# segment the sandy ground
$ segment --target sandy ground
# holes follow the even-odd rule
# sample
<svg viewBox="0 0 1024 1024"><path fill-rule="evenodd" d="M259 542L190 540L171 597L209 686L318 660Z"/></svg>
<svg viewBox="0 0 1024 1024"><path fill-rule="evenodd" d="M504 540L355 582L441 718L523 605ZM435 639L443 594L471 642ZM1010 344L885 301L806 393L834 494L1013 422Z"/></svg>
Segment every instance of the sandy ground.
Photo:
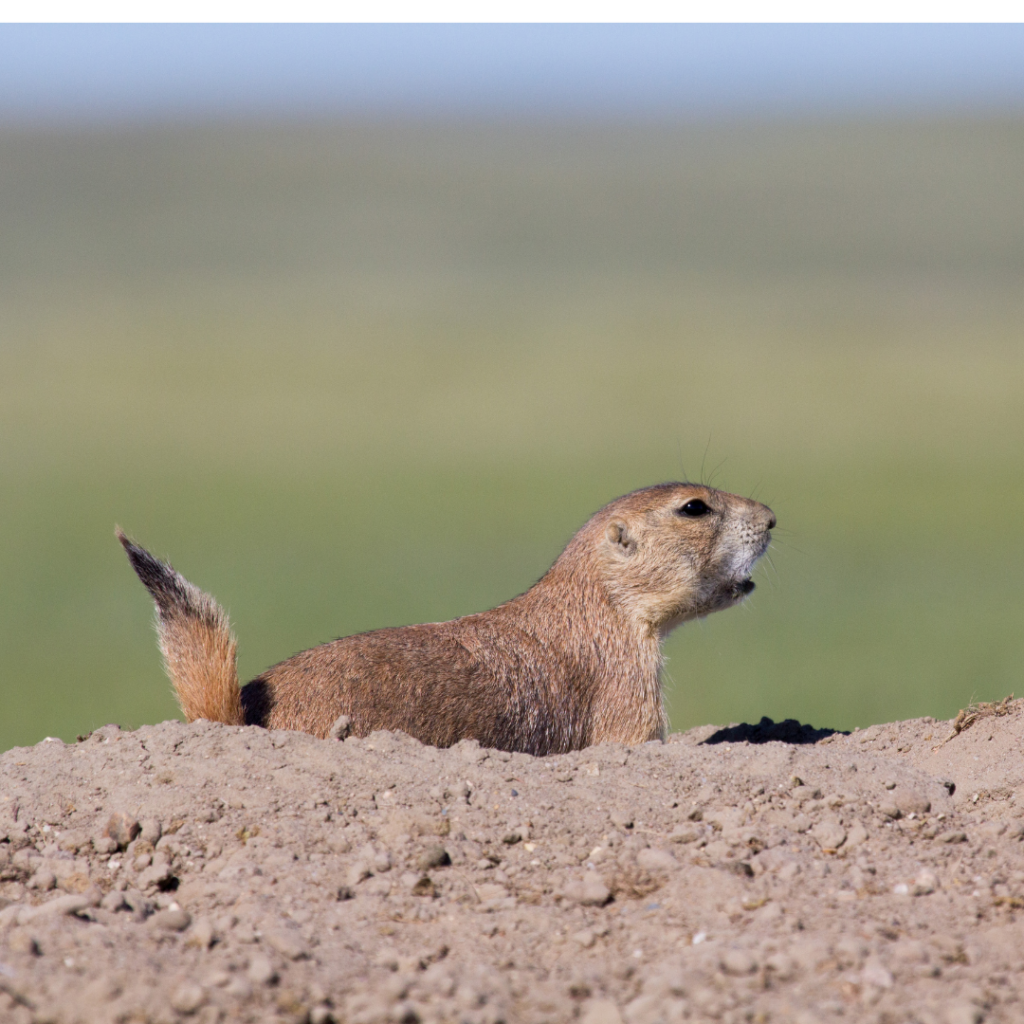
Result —
<svg viewBox="0 0 1024 1024"><path fill-rule="evenodd" d="M941 1024L1024 1020L1024 701L947 739L952 723L920 719L831 736L791 724L698 729L641 747L603 746L545 760L481 749L474 741L441 751L389 732L338 742L258 729L171 722L126 733L110 725L70 746L55 739L0 755L0 1021L11 1022L197 1021L562 1022L649 1024L680 1021L857 1021Z"/></svg>

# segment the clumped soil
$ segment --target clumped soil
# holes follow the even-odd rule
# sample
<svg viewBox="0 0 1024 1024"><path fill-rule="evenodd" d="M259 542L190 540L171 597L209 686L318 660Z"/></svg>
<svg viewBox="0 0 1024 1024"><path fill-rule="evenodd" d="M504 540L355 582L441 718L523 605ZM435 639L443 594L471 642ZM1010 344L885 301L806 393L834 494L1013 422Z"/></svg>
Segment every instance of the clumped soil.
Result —
<svg viewBox="0 0 1024 1024"><path fill-rule="evenodd" d="M71 746L54 739L0 755L0 1021L213 1023L218 1021L405 1022L644 1024L684 1021L761 1022L868 1021L949 1024L1024 1020L1024 701L960 725L926 719L881 725L842 736L788 722L702 728L638 747L607 745L545 759L487 750L470 741L442 751L390 732L339 742L256 728L170 722L129 732L108 725Z"/></svg>

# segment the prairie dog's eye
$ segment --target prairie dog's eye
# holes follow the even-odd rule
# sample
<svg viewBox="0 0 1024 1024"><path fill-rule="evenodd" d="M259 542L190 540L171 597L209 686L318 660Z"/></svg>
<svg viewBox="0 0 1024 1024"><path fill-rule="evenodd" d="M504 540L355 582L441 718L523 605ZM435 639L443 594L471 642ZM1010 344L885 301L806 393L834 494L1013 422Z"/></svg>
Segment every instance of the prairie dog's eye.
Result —
<svg viewBox="0 0 1024 1024"><path fill-rule="evenodd" d="M679 515L694 518L701 517L712 511L701 499L692 499L687 502L677 511Z"/></svg>

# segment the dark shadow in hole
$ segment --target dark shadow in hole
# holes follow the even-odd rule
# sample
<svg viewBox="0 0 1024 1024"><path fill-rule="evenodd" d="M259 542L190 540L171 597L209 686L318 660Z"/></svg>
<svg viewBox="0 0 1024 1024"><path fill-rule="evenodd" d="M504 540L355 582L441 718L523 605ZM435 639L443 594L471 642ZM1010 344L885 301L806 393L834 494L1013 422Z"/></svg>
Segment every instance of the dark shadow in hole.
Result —
<svg viewBox="0 0 1024 1024"><path fill-rule="evenodd" d="M802 724L792 718L778 723L767 717L763 717L757 725L743 723L720 729L702 742L706 744L732 743L745 742L756 744L774 741L795 744L813 744L825 738L836 734L845 735L849 733L827 728L817 729L808 724Z"/></svg>

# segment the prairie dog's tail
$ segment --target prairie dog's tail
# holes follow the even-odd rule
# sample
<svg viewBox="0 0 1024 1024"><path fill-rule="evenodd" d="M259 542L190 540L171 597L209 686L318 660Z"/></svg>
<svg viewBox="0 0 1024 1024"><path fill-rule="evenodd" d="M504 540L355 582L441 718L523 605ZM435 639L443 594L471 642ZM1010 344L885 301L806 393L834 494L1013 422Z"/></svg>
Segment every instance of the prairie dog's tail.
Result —
<svg viewBox="0 0 1024 1024"><path fill-rule="evenodd" d="M119 528L114 532L126 552L133 568L155 601L157 609L157 633L166 669L187 722L202 718L212 721L240 725L244 722L236 665L236 641L231 632L228 617L213 598L201 591L172 568L129 540Z"/></svg>

